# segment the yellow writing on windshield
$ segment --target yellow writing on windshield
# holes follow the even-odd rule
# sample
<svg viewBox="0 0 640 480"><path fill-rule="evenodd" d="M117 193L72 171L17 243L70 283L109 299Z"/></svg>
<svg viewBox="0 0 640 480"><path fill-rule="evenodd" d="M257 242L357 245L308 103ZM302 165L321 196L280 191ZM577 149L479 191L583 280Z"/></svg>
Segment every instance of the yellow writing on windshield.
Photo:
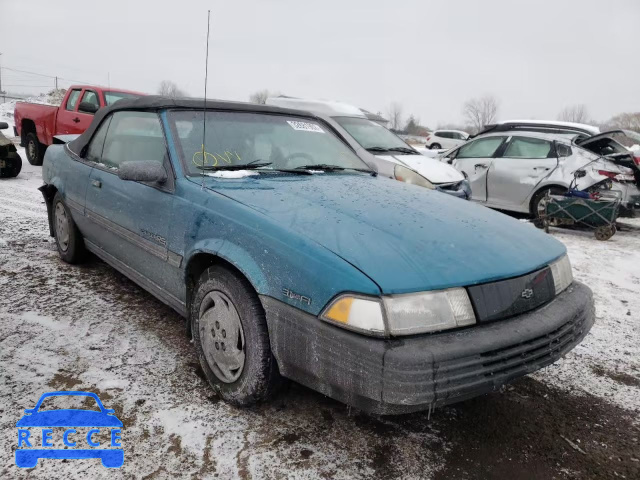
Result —
<svg viewBox="0 0 640 480"><path fill-rule="evenodd" d="M223 162L232 165L234 156L238 162L242 161L240 155L235 151L232 152L228 151L224 151L223 154L206 152L203 145L202 150L196 151L192 158L192 162L197 166L210 166L214 167L219 165L219 162Z"/></svg>

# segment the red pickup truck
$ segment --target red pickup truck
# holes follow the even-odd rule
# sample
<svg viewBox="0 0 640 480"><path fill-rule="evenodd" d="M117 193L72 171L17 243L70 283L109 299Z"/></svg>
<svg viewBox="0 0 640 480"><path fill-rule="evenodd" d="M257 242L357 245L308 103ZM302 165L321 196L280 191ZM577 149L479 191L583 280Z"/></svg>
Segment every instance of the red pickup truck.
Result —
<svg viewBox="0 0 640 480"><path fill-rule="evenodd" d="M75 85L70 87L59 107L49 105L21 102L16 103L14 114L15 124L15 135L21 137L21 146L26 147L26 156L31 165L41 165L46 148L53 143L53 136L58 135L83 133L91 123L94 114L99 108L110 105L121 99L142 96L142 93L104 87Z"/></svg>

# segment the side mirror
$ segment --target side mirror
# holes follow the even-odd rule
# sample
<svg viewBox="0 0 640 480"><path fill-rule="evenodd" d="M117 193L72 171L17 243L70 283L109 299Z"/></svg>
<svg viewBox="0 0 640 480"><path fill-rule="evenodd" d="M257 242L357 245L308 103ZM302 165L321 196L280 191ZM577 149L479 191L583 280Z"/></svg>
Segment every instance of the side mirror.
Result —
<svg viewBox="0 0 640 480"><path fill-rule="evenodd" d="M584 170L578 170L574 172L574 176L577 178L581 178L586 176L586 171Z"/></svg>
<svg viewBox="0 0 640 480"><path fill-rule="evenodd" d="M127 161L119 165L118 174L119 178L123 180L132 181L163 184L167 181L167 174L162 163L151 160L144 160L140 161Z"/></svg>
<svg viewBox="0 0 640 480"><path fill-rule="evenodd" d="M81 102L78 107L78 111L83 113L94 114L98 111L99 107L96 105L92 103L88 102Z"/></svg>
<svg viewBox="0 0 640 480"><path fill-rule="evenodd" d="M0 122L0 130L8 129L9 127L7 122Z"/></svg>

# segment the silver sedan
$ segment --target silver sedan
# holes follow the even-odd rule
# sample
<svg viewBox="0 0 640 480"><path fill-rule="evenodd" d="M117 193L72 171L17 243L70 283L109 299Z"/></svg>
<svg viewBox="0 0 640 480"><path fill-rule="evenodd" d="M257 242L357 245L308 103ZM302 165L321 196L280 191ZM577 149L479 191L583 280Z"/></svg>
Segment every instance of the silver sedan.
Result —
<svg viewBox="0 0 640 480"><path fill-rule="evenodd" d="M493 208L537 215L538 205L548 190L555 194L565 191L572 185L579 190L586 190L613 180L613 188L626 191L625 196L630 197L629 190L638 191L631 170L603 158L575 144L565 135L534 132L499 132L482 135L457 148L443 153L440 159L450 164L465 175L471 183L472 199ZM585 175L579 178L573 177L576 170L585 170Z"/></svg>

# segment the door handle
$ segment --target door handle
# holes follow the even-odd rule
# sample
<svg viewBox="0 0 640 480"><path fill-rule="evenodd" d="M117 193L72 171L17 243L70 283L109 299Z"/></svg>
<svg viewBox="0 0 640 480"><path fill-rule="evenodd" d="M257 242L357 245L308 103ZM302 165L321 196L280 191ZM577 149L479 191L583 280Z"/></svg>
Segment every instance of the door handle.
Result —
<svg viewBox="0 0 640 480"><path fill-rule="evenodd" d="M479 163L481 164L476 164L475 166L476 170L478 168L488 168L487 164Z"/></svg>
<svg viewBox="0 0 640 480"><path fill-rule="evenodd" d="M534 170L540 169L549 170L551 169L549 167L541 166L536 166L538 167L533 167Z"/></svg>
<svg viewBox="0 0 640 480"><path fill-rule="evenodd" d="M101 188L101 184L102 185L100 181L98 180L93 180L91 183L93 184L91 185L97 188Z"/></svg>
<svg viewBox="0 0 640 480"><path fill-rule="evenodd" d="M75 123L79 123L80 121L81 120L77 117L76 117L71 120Z"/></svg>

